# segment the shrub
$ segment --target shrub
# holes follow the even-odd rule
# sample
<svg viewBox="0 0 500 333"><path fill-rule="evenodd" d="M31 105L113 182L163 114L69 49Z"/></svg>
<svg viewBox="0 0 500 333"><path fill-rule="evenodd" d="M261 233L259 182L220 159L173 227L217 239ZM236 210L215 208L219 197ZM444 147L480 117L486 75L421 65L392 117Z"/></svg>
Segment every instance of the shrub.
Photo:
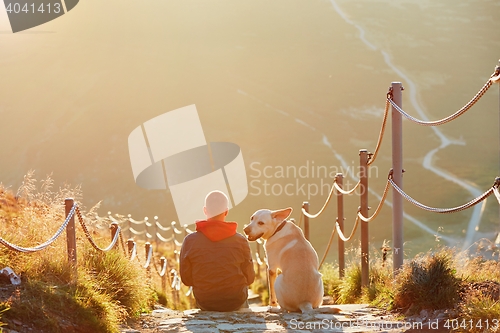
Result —
<svg viewBox="0 0 500 333"><path fill-rule="evenodd" d="M455 276L455 271L452 265L451 252L442 250L434 254L429 254L420 257L404 265L402 269L397 276L394 291L394 308L404 311L418 312L424 309L435 310L449 308L453 308L459 297L460 284L461 280Z"/></svg>

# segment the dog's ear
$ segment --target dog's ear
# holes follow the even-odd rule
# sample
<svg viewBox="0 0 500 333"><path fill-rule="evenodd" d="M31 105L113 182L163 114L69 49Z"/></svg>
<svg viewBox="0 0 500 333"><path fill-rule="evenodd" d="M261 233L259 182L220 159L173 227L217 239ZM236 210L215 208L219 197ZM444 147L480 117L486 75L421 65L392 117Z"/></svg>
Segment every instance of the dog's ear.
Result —
<svg viewBox="0 0 500 333"><path fill-rule="evenodd" d="M273 219L277 219L282 221L289 217L292 211L292 209L293 208L289 207L284 209L273 211L271 212L271 216Z"/></svg>

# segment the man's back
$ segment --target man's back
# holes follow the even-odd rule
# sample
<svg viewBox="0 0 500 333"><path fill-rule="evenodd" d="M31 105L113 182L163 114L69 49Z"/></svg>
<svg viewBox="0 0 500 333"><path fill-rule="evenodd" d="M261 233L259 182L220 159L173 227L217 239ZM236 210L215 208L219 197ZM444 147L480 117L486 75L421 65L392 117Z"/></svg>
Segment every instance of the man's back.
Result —
<svg viewBox="0 0 500 333"><path fill-rule="evenodd" d="M197 225L197 232L189 235L185 238L181 249L180 272L183 283L193 287L194 294L199 306L204 309L218 311L229 311L238 309L247 299L248 286L253 282L255 277L249 244L245 237L235 231L236 223L232 222L212 221L199 221ZM235 229L230 233L224 234L226 229Z"/></svg>

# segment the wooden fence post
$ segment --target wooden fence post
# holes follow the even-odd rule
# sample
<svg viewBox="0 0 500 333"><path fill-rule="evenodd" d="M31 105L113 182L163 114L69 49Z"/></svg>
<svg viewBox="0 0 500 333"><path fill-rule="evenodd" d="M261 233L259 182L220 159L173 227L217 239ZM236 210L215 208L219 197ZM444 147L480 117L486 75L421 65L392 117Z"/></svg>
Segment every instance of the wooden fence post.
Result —
<svg viewBox="0 0 500 333"><path fill-rule="evenodd" d="M118 230L119 225L118 224L117 222L112 222L110 226L111 232L111 240L113 241ZM114 246L113 248L116 249L118 248L118 241Z"/></svg>
<svg viewBox="0 0 500 333"><path fill-rule="evenodd" d="M77 276L77 258L76 241L75 222L74 215L77 213L75 212L69 221L66 228L67 246L68 260L73 268L73 272L75 279ZM66 218L69 216L70 212L74 205L74 198L66 198L65 201L65 214Z"/></svg>
<svg viewBox="0 0 500 333"><path fill-rule="evenodd" d="M393 273L395 276L403 264L403 207L403 198L394 187L393 190L393 219L392 223L393 237ZM403 189L403 161L402 132L402 115L392 106L392 157L393 181L399 188ZM403 88L401 82L392 82L392 96L394 103L400 107L402 107L402 92Z"/></svg>
<svg viewBox="0 0 500 333"><path fill-rule="evenodd" d="M360 162L360 168L359 173L361 194L360 197L360 212L364 217L368 217L368 170L368 153L366 149L359 150ZM369 242L368 223L360 220L361 226L361 272L362 278L361 285L365 287L369 286Z"/></svg>
<svg viewBox="0 0 500 333"><path fill-rule="evenodd" d="M163 276L161 276L161 284L162 292L166 295L167 291L166 284L167 286L167 281L168 267L167 269L163 271L163 266L164 268L166 264L167 265L166 259L165 257L161 257L160 260L160 264L162 268Z"/></svg>
<svg viewBox="0 0 500 333"><path fill-rule="evenodd" d="M344 233L344 219L343 194L336 190L337 200L337 221L339 225L340 230ZM342 278L344 277L345 267L345 245L343 241L340 237L336 237L338 238L338 245L339 267L339 277ZM335 181L341 189L343 187L343 173L337 173L335 177Z"/></svg>
<svg viewBox="0 0 500 333"><path fill-rule="evenodd" d="M255 242L256 246L256 255L259 260L260 260L260 244L257 242ZM258 261L256 260L257 267L256 276L258 278L260 278L261 274L260 269L260 265Z"/></svg>
<svg viewBox="0 0 500 333"><path fill-rule="evenodd" d="M127 242L127 246L129 258L133 257L132 256L133 251L135 244L134 245L134 240L132 239L128 239Z"/></svg>
<svg viewBox="0 0 500 333"><path fill-rule="evenodd" d="M131 214L128 214L127 222L128 230L129 238L130 238L134 237L132 236L131 227Z"/></svg>
<svg viewBox="0 0 500 333"><path fill-rule="evenodd" d="M305 238L309 241L309 218L308 216L304 214L304 234ZM309 203L307 202L303 202L302 208L308 213L309 211Z"/></svg>

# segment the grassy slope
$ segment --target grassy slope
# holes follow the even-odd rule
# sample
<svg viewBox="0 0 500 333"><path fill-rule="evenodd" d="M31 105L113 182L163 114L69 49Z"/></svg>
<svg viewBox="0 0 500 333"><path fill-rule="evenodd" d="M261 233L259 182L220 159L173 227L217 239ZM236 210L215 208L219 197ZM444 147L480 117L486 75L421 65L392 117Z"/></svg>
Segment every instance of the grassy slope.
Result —
<svg viewBox="0 0 500 333"><path fill-rule="evenodd" d="M2 321L8 323L7 328L23 332L31 329L38 332L117 332L118 324L128 317L136 316L142 311L150 309L155 299L155 294L151 288L151 280L137 263L131 262L119 251L103 253L94 250L77 227L78 274L75 278L67 259L64 233L50 246L44 250L33 253L21 253L9 250L5 247L0 247L0 267L10 266L21 277L22 283L18 286L12 286L8 279L1 280L0 309L8 309L2 315ZM19 246L31 247L44 242L52 236L64 221L64 197L79 196L79 190L65 188L53 194L50 177L41 182L41 191L36 193L35 180L28 174L17 196L0 187L0 215L1 237ZM107 244L108 240L100 239L99 235L94 235L98 243Z"/></svg>

